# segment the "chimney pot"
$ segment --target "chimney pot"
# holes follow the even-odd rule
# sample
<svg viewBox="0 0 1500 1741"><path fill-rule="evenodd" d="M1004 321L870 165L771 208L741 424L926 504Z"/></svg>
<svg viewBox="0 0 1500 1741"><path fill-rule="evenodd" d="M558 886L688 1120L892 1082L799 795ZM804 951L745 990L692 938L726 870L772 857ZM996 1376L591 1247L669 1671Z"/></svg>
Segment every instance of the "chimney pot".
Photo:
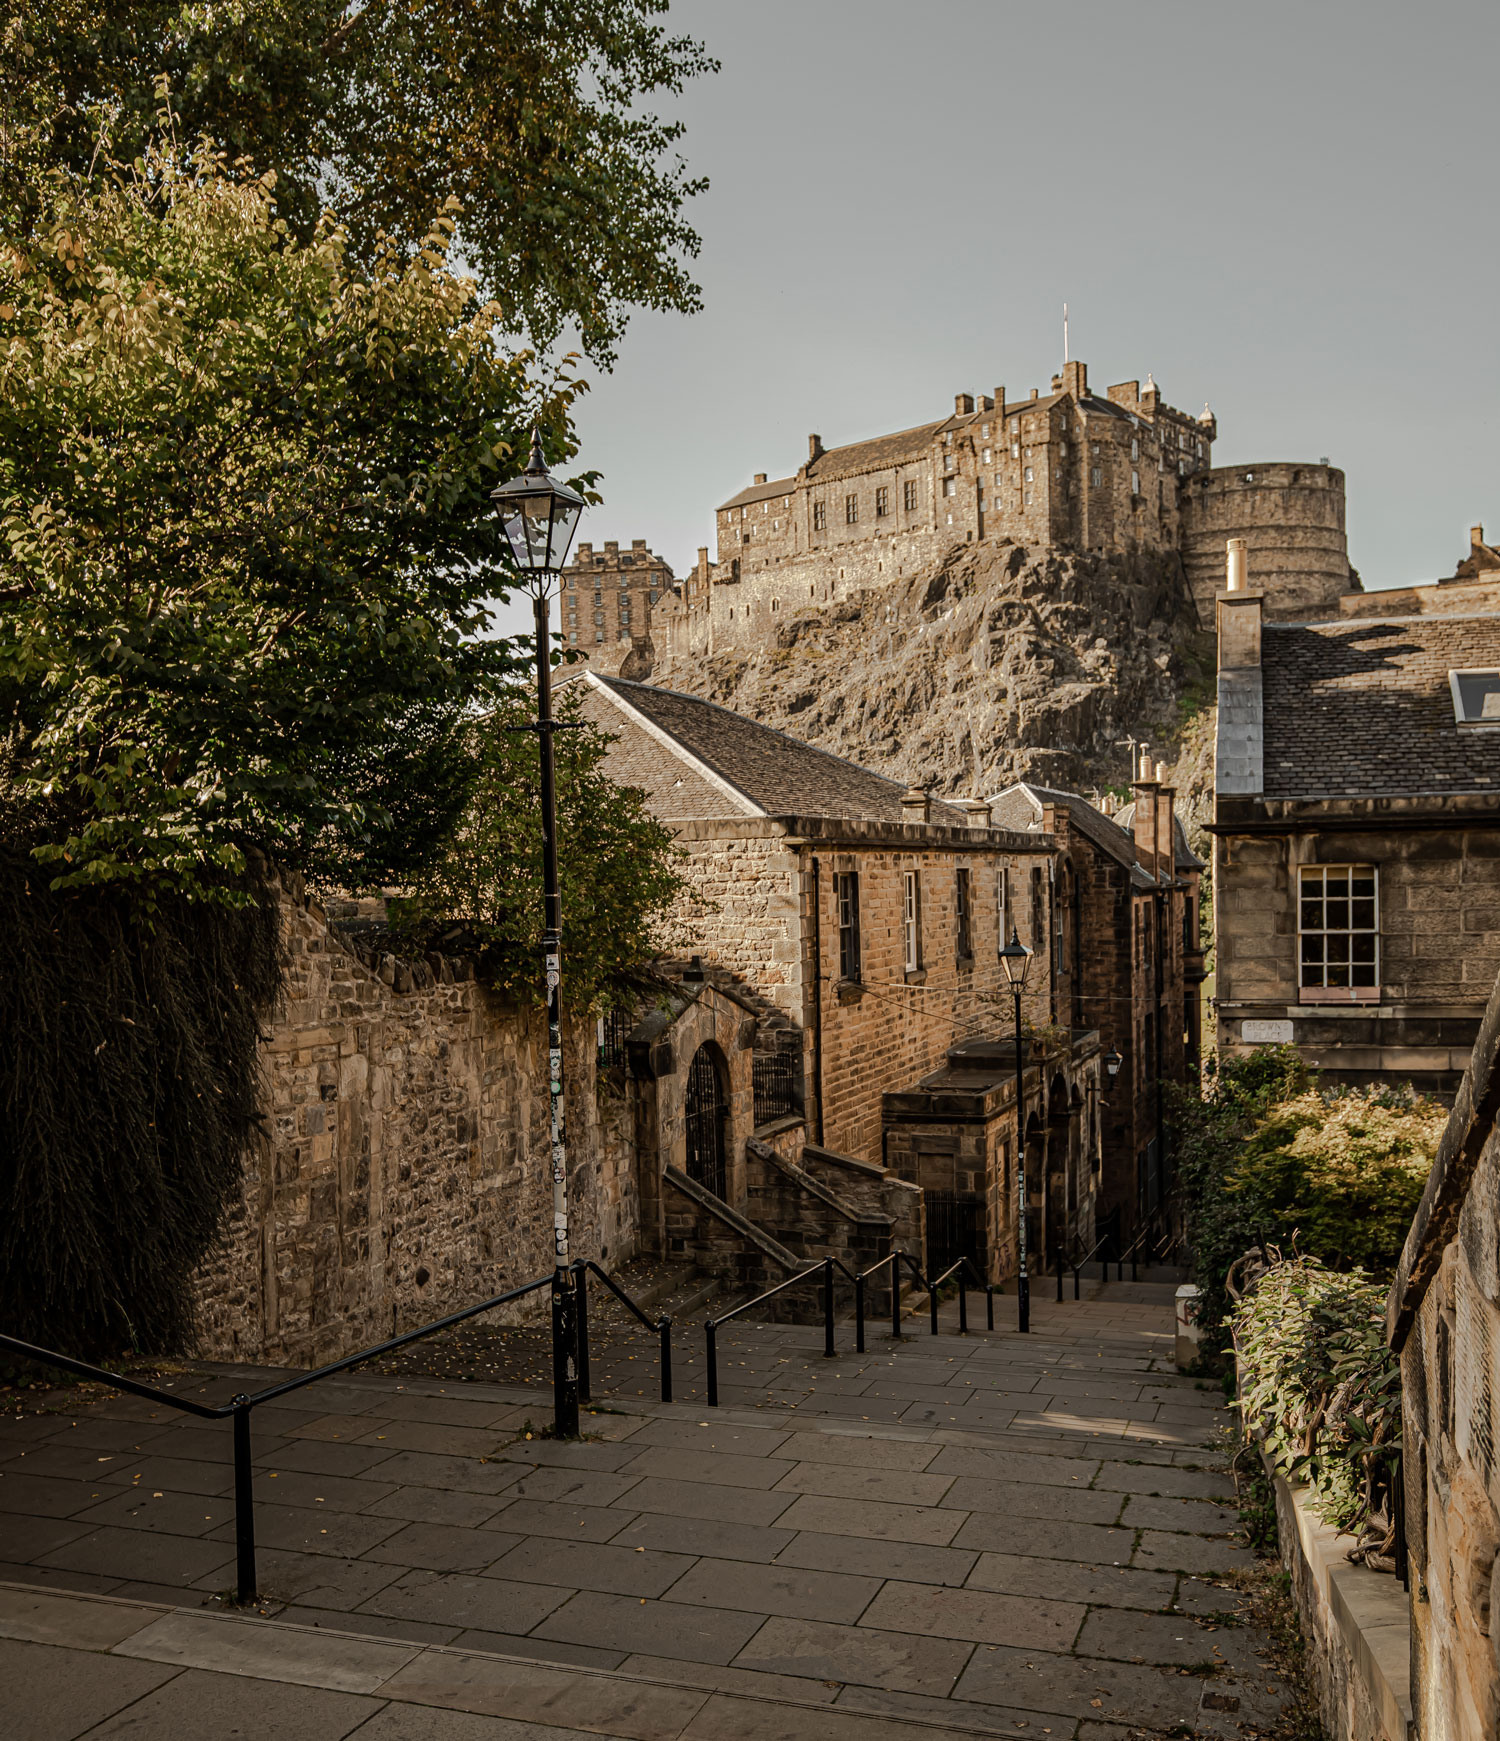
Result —
<svg viewBox="0 0 1500 1741"><path fill-rule="evenodd" d="M1242 592L1246 590L1247 570L1247 544L1245 538L1230 538L1226 545L1226 587L1229 592Z"/></svg>
<svg viewBox="0 0 1500 1741"><path fill-rule="evenodd" d="M1165 763L1161 761L1156 761L1154 765L1154 775L1155 781L1159 784L1165 784L1167 777L1167 767Z"/></svg>

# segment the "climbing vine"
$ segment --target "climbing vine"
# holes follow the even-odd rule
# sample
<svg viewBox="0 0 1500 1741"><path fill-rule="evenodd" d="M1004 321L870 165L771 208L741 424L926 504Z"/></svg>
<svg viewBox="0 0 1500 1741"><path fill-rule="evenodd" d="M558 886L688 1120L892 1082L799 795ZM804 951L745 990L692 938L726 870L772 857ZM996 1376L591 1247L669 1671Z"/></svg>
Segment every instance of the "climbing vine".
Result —
<svg viewBox="0 0 1500 1741"><path fill-rule="evenodd" d="M0 984L0 1330L62 1351L96 1357L134 1348L157 1352L186 1346L193 1330L190 1280L239 1190L243 1155L257 1116L256 1037L275 997L280 971L276 910L270 889L252 875L246 906L165 897L150 921L119 890L58 893L21 842L0 839L0 931L7 941Z"/></svg>

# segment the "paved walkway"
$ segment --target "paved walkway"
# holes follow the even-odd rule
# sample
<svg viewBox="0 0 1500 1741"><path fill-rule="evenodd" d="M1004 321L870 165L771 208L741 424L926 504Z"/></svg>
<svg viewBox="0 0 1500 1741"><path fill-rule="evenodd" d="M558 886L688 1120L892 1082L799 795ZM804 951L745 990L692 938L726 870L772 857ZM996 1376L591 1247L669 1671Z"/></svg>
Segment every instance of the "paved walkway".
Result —
<svg viewBox="0 0 1500 1741"><path fill-rule="evenodd" d="M128 1398L0 1423L0 1676L25 1692L20 1737L255 1735L517 1741L599 1733L651 1741L887 1741L936 1734L1117 1741L1139 1731L1247 1736L1276 1712L1276 1688L1217 1574L1246 1563L1219 1468L1216 1400L1171 1370L1171 1290L1122 1287L1082 1304L1039 1304L1029 1339L1005 1330L959 1338L951 1306L941 1335L872 1336L868 1354L823 1360L818 1330L750 1326L723 1341L722 1408L616 1396L576 1446L523 1436L549 1400L535 1391L354 1375L256 1411L261 1617L229 1613L220 1601L234 1574L228 1430ZM240 1388L227 1370L191 1388L211 1398Z"/></svg>

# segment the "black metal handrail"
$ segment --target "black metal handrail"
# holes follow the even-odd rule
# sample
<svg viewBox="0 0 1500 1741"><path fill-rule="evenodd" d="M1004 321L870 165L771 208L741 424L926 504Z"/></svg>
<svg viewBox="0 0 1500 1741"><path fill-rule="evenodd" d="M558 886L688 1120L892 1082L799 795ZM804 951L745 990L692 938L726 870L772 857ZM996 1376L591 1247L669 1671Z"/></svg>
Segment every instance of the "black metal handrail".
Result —
<svg viewBox="0 0 1500 1741"><path fill-rule="evenodd" d="M939 1290L951 1277L958 1277L959 1333L967 1333L967 1295L965 1271L986 1295L987 1329L994 1330L993 1287L980 1276L971 1259L963 1255L938 1277L929 1280L910 1253L896 1249L857 1274L832 1255L715 1318L705 1319L708 1406L718 1406L717 1330L721 1325L804 1281L820 1275L823 1279L824 1355L831 1358L836 1354L834 1319L834 1271L839 1271L855 1285L856 1352L865 1353L865 1286L868 1279L891 1266L892 1338L901 1339L900 1268L903 1262L929 1297L931 1334L938 1335Z"/></svg>
<svg viewBox="0 0 1500 1741"><path fill-rule="evenodd" d="M587 1403L591 1398L586 1274L590 1271L600 1279L617 1299L633 1313L640 1323L659 1336L659 1369L661 1402L670 1403L673 1399L671 1336L671 1318L665 1314L653 1322L601 1266L594 1261L578 1259L573 1262L576 1285L579 1328L578 1339L579 1398Z"/></svg>
<svg viewBox="0 0 1500 1741"><path fill-rule="evenodd" d="M1075 1302L1081 1299L1081 1275L1083 1268L1097 1257L1112 1241L1110 1235L1104 1235L1089 1252L1076 1260L1066 1259L1067 1267L1072 1270ZM1059 1249L1057 1278L1058 1284L1057 1300L1060 1304L1063 1299L1063 1279L1064 1255ZM1105 1256L1101 1261L1101 1282L1107 1283L1109 1258Z"/></svg>
<svg viewBox="0 0 1500 1741"><path fill-rule="evenodd" d="M237 1601L245 1605L257 1599L256 1560L250 1418L255 1408L555 1284L555 1273L550 1273L388 1340L250 1394L240 1393L221 1406L200 1403L68 1355L0 1333L0 1350L87 1378L204 1419L231 1419L233 1439ZM665 1317L653 1323L598 1264L579 1260L572 1267L581 1292L583 1268L591 1269L643 1323L660 1333L662 1401L671 1402L670 1320ZM577 1356L581 1376L587 1374L588 1362L586 1316L580 1316ZM588 1396L586 1376L581 1394Z"/></svg>
<svg viewBox="0 0 1500 1741"><path fill-rule="evenodd" d="M1148 1255L1145 1260L1149 1263L1153 1256L1158 1257L1171 1248L1170 1230L1159 1227L1154 1218L1138 1232L1134 1241L1117 1259L1117 1281L1123 1280L1123 1267L1127 1257L1131 1264L1131 1281L1138 1281L1138 1264L1142 1247L1147 1247ZM1161 1249L1157 1249L1157 1240L1166 1242Z"/></svg>

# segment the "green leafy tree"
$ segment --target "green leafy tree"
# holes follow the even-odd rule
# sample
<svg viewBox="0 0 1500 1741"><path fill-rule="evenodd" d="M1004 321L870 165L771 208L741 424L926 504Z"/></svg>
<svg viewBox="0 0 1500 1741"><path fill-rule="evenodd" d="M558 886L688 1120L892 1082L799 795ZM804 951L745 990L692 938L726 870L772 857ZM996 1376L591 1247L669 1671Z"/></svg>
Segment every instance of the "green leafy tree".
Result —
<svg viewBox="0 0 1500 1741"><path fill-rule="evenodd" d="M555 749L565 997L577 1008L602 1008L627 999L645 984L643 970L663 944L662 925L683 884L670 831L647 810L641 791L616 785L604 768L611 737L583 718L581 685L566 685L558 692ZM539 749L529 722L535 717L535 692L517 686L473 730L477 772L469 805L441 860L418 877L410 895L392 905L395 927L430 946L453 946L456 938L479 950L481 974L496 991L519 1002L538 1003L544 995L538 968L543 926Z"/></svg>
<svg viewBox="0 0 1500 1741"><path fill-rule="evenodd" d="M459 254L501 311L501 324L544 348L573 325L590 353L608 362L632 305L691 312L699 297L685 265L700 245L682 209L705 184L689 175L676 150L683 127L649 112L648 102L717 66L697 42L664 29L667 0L449 0L241 0L198 5L168 0L19 0L0 34L0 141L13 182L25 196L48 164L85 173L103 133L121 158L141 156L154 136L160 86L165 80L189 138L207 134L229 154L276 176L276 210L300 240L311 241L325 205L345 224L353 257L375 271L387 237L407 252L422 247L434 214L459 201Z"/></svg>
<svg viewBox="0 0 1500 1741"><path fill-rule="evenodd" d="M57 889L126 884L149 903L162 888L217 897L243 869L247 847L322 876L364 883L403 875L432 855L464 802L472 772L462 735L465 717L514 666L508 644L483 638L504 561L488 491L514 468L532 414L543 416L555 455L568 452L567 415L577 384L562 376L537 392L528 355L506 356L495 343L502 315L449 266L452 221L442 218L413 255L388 250L367 271L351 269L343 232L327 224L299 243L275 215L269 178L228 170L213 153L150 149L133 170L101 164L88 182L54 179L28 240L0 254L0 799L27 816L35 855L51 867Z"/></svg>

